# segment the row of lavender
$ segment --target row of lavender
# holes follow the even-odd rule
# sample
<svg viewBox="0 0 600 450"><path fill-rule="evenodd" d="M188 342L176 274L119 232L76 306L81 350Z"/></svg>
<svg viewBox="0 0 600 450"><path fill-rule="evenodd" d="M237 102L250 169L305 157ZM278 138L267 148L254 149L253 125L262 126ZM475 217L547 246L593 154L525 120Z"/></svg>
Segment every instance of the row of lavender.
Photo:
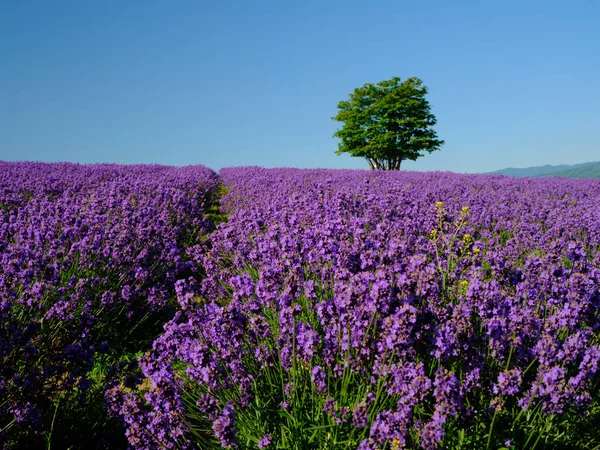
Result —
<svg viewBox="0 0 600 450"><path fill-rule="evenodd" d="M180 283L178 295L180 310L141 361L143 374L109 390L107 399L113 411L127 422L129 443L135 448L358 448L362 449L435 448L599 448L600 394L600 181L514 180L503 177L432 174L244 168L222 170L221 178L230 191L221 201L230 218L211 235L209 252L193 247L188 252L207 277L200 283Z"/></svg>
<svg viewBox="0 0 600 450"><path fill-rule="evenodd" d="M203 166L185 167L54 164L1 162L0 167L0 447L11 448L66 448L75 444L84 448L87 439L90 448L104 446L115 448L124 437L113 435L120 425L111 424L104 407L104 393L112 373L125 371L137 352L148 349L166 321L173 317L176 284L179 279L197 276L187 255L187 248L198 243L214 227L204 214L216 191L219 177Z"/></svg>

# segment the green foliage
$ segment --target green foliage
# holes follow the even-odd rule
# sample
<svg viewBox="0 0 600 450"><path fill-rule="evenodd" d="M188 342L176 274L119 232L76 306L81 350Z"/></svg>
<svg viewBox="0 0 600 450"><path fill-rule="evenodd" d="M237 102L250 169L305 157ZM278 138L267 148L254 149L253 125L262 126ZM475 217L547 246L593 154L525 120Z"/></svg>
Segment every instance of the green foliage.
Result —
<svg viewBox="0 0 600 450"><path fill-rule="evenodd" d="M206 201L205 216L216 226L227 221L228 215L222 211L219 201L220 198L229 193L229 189L220 182L214 194L212 193L206 193Z"/></svg>
<svg viewBox="0 0 600 450"><path fill-rule="evenodd" d="M445 142L437 139L436 133L431 127L437 123L436 118L430 111L430 106L425 97L428 91L419 78L410 78L403 82L397 76L389 80L380 82L375 85L368 83L354 90L349 99L339 102L337 115L331 119L344 123L343 127L335 132L333 136L341 139L336 154L348 153L352 156L366 158L372 169L399 170L402 160L415 160L423 155L439 149Z"/></svg>

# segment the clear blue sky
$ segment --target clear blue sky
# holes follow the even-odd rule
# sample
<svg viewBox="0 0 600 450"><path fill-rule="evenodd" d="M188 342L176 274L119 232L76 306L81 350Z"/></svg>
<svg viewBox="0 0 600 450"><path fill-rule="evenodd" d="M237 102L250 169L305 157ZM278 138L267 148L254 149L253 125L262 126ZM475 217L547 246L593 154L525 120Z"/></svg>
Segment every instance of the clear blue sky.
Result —
<svg viewBox="0 0 600 450"><path fill-rule="evenodd" d="M338 142L331 136L339 124L329 118L336 114L336 105L356 87L396 76L421 78L430 90L428 98L438 119L437 134L447 142L442 150L403 167L414 170L488 171L505 167L600 161L600 4L597 0L497 1L358 1L348 0L158 1L0 0L0 160L150 163L181 165L201 163L213 168L240 165L347 168L368 168L364 160L334 154Z"/></svg>

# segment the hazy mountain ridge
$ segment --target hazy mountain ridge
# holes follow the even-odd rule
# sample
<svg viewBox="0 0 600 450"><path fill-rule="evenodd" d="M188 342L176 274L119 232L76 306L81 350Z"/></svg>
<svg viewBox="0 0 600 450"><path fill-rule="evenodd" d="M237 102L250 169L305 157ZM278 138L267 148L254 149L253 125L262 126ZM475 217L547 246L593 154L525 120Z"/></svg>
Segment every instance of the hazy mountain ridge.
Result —
<svg viewBox="0 0 600 450"><path fill-rule="evenodd" d="M600 162L587 162L585 163L570 165L549 165L521 168L507 168L492 172L488 174L501 174L517 178L528 177L555 177L578 178L600 178Z"/></svg>

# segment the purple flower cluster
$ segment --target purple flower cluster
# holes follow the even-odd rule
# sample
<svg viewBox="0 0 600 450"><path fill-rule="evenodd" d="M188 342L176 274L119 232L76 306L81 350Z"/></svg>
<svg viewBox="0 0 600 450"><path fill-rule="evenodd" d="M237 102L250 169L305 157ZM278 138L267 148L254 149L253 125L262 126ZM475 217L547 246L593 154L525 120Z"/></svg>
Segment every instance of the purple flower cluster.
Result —
<svg viewBox="0 0 600 450"><path fill-rule="evenodd" d="M186 250L191 246L199 245L201 236L211 231L212 225L203 213L218 185L218 176L203 166L188 167L91 165L1 162L0 171L0 400L0 443L22 434L41 437L50 423L55 409L64 414L66 404L85 399L85 393L92 383L89 372L103 355L114 355L124 351L137 351L136 343L156 337L143 335L149 316L169 320L168 305L174 297L177 281L195 274ZM38 445L27 440L25 445Z"/></svg>
<svg viewBox="0 0 600 450"><path fill-rule="evenodd" d="M404 361L434 359L443 367L461 362L462 384L454 389L459 397L444 414L463 408L472 392L520 397L521 404L540 402L547 412L561 412L569 405L584 410L591 400L588 390L597 380L600 284L600 182L588 180L517 180L501 177L405 173L367 173L355 171L311 171L248 168L222 170L222 178L232 189L225 201L231 219L213 235L214 248L202 263L211 269L204 283L205 295L215 301L228 295L216 280L229 279L251 266L257 273L253 294L243 294L261 305L281 309L281 291L288 295L285 308L293 308L301 296L311 299L322 333L314 338L324 362L335 373L339 353L356 350L348 362L356 372L373 370L375 376L389 375L381 366L387 351ZM375 316L379 333L368 336ZM291 343L280 342L282 353ZM304 347L293 349L299 357ZM473 373L479 381L470 382Z"/></svg>
<svg viewBox="0 0 600 450"><path fill-rule="evenodd" d="M195 242L190 230L207 230L200 193L194 195L193 186L216 187L216 178L200 169L159 169L146 181L141 167L115 192L101 188L118 168L111 166L105 175L87 180L103 194L86 194L87 184L64 168L68 186L77 186L78 196L54 178L42 196L14 187L0 193L2 224L20 219L39 196L47 199L35 214L52 209L65 195L78 205L73 224L62 218L61 227L35 225L15 238L0 226L1 243L39 242L38 255L56 248L62 254L46 260L42 274L32 253L24 253L20 262L6 265L9 281L1 286L10 306L0 308L14 326L0 335L0 357L5 335L20 341L20 360L36 359L37 337L48 320L75 325L71 329L83 332L82 315L96 324L84 305L123 305L126 314L134 300L144 298L147 310L164 305L161 289L176 293L179 309L140 361L141 377L133 386L117 385L106 394L111 409L125 421L130 445L135 448L255 447L340 448L382 449L459 447L456 436L483 435L483 440L459 444L464 448L500 448L507 441L523 447L527 437L513 430L530 429L528 421L552 415L587 417L599 410L600 312L600 182L590 180L528 179L515 180L500 176L249 168L224 169L219 175L228 192L221 200L222 211L229 216L205 241ZM167 243L147 252L147 260L169 266L161 277L143 278L148 268L136 259L157 236L175 244L172 253ZM104 220L117 220L126 231L105 237L106 226L94 228L95 205L118 198ZM90 347L79 333L75 343L61 346L61 357L79 361ZM151 209L157 196L133 194L126 189L148 185L168 196L160 208ZM42 308L40 321L18 328L16 310ZM35 414L35 398L21 393L19 415ZM86 377L63 377L76 371L56 371L62 383L81 383ZM72 229L89 231L86 242L69 238ZM147 205L152 219L142 223L134 213ZM99 281L90 281L80 269L89 266ZM37 231L57 233L35 242ZM63 267L78 267L73 281ZM15 287L11 280L28 275L35 274ZM159 183L161 170L169 174L169 183ZM14 389L15 382L0 384L0 389ZM178 190L180 176L191 183ZM46 285L44 276L61 275ZM68 245L59 244L66 229Z"/></svg>
<svg viewBox="0 0 600 450"><path fill-rule="evenodd" d="M262 392L252 388L278 364L284 369L287 388L278 391L280 405L293 417L303 375L324 402L330 418L340 427L366 428L366 433L346 431L363 448L440 447L448 421L465 430L477 420L485 422L500 405L532 409L538 405L544 413L585 413L597 398L600 319L600 182L565 180L515 180L504 177L379 172L238 168L220 172L230 192L221 202L230 219L211 234L211 250L195 259L208 273L200 288L205 302L170 324L152 356L166 366L183 361L189 377L200 384L195 390L218 400L222 392L237 389L235 409L242 414ZM364 402L383 388L387 399ZM335 395L354 388L353 398ZM342 420L344 407L351 412L351 420ZM355 387L340 387L350 378ZM181 390L194 395L188 384Z"/></svg>

